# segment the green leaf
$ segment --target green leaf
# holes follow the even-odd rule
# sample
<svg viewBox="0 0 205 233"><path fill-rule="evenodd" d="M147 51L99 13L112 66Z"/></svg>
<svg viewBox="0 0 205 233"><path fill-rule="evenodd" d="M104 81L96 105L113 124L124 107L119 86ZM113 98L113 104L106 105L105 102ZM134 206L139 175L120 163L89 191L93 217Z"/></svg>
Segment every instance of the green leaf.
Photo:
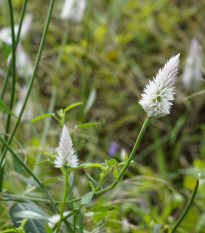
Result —
<svg viewBox="0 0 205 233"><path fill-rule="evenodd" d="M89 95L87 103L85 108L84 111L86 113L90 110L94 103L96 98L96 90L94 89L92 89Z"/></svg>
<svg viewBox="0 0 205 233"><path fill-rule="evenodd" d="M116 165L113 172L113 176L116 180L118 177L118 169Z"/></svg>
<svg viewBox="0 0 205 233"><path fill-rule="evenodd" d="M93 122L89 123L85 123L75 126L75 129L86 128L99 125L101 123L97 122Z"/></svg>
<svg viewBox="0 0 205 233"><path fill-rule="evenodd" d="M12 215L17 218L21 218L25 219L23 218L34 219L39 219L48 221L48 219L44 216L40 215L40 214L30 210L24 210L16 212Z"/></svg>
<svg viewBox="0 0 205 233"><path fill-rule="evenodd" d="M53 233L52 229L51 229L47 223L45 221L45 225L46 231L48 233Z"/></svg>
<svg viewBox="0 0 205 233"><path fill-rule="evenodd" d="M73 108L83 104L83 102L77 102L79 103L75 103L70 105L64 109L64 113L72 109Z"/></svg>
<svg viewBox="0 0 205 233"><path fill-rule="evenodd" d="M106 161L106 163L105 164L110 166L118 164L116 163L118 162L114 159L113 159Z"/></svg>
<svg viewBox="0 0 205 233"><path fill-rule="evenodd" d="M34 203L32 202L28 202L30 203L18 203L12 206L10 210L10 215L13 222L16 227L22 226L21 225L21 223L24 218L25 218L24 214L28 213L30 213L25 216L28 220L24 226L25 232L34 233L46 233L45 224L45 220L47 219L44 212ZM40 217L45 219L34 219L35 215L33 213L37 214L36 215L36 218L42 216Z"/></svg>
<svg viewBox="0 0 205 233"><path fill-rule="evenodd" d="M84 205L90 202L94 194L94 192L90 192L88 193L87 193L83 196L81 200L81 204Z"/></svg>
<svg viewBox="0 0 205 233"><path fill-rule="evenodd" d="M12 50L11 45L8 44L4 42L2 42L2 48L4 55L4 56L6 59L7 60Z"/></svg>
<svg viewBox="0 0 205 233"><path fill-rule="evenodd" d="M43 181L44 186L45 184L49 184L54 182L60 179L58 178L60 177L53 177L49 178Z"/></svg>
<svg viewBox="0 0 205 233"><path fill-rule="evenodd" d="M32 123L34 123L38 121L46 118L51 116L55 116L55 114L53 113L45 113L47 114L43 114L38 116L31 120Z"/></svg>
<svg viewBox="0 0 205 233"><path fill-rule="evenodd" d="M16 117L14 113L11 111L9 107L7 107L7 106L0 98L0 109L4 110L5 111L9 114Z"/></svg>

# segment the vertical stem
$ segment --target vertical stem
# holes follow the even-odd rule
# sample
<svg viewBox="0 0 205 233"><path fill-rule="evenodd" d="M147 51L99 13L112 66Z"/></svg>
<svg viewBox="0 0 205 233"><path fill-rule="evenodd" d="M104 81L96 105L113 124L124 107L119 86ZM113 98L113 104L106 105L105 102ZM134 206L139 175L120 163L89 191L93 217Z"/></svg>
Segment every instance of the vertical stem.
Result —
<svg viewBox="0 0 205 233"><path fill-rule="evenodd" d="M8 0L9 5L10 19L11 28L12 42L12 75L12 84L11 93L10 104L9 106L11 110L12 110L14 102L15 95L16 77L16 52L15 39L14 24L13 11L12 0ZM8 137L7 134L9 131L10 126L11 116L12 115L8 114L6 125L6 129L5 130L6 134L5 139L7 140Z"/></svg>
<svg viewBox="0 0 205 233"><path fill-rule="evenodd" d="M57 230L56 228L56 233L58 233L62 222L63 220L63 215L66 203L67 196L67 192L69 184L68 168L66 166L65 175L65 183L64 196L62 205L60 209L60 219L58 223Z"/></svg>
<svg viewBox="0 0 205 233"><path fill-rule="evenodd" d="M75 211L74 208L74 203L73 202L69 203L71 204L72 211L74 214L73 215L73 233L77 232L76 231L76 213L73 212ZM72 191L70 185L70 183L68 183L69 198L72 200L73 198Z"/></svg>
<svg viewBox="0 0 205 233"><path fill-rule="evenodd" d="M51 0L50 3L49 10L47 18L45 27L43 33L37 56L35 64L33 73L31 78L26 96L22 107L17 120L14 126L10 136L8 140L8 144L10 144L13 138L18 127L25 108L29 97L31 92L34 80L35 77L37 72L44 46L47 33L51 17L55 0ZM7 150L6 148L3 152L3 154L0 161L0 191L2 190L3 174L3 170L5 157L6 155Z"/></svg>
<svg viewBox="0 0 205 233"><path fill-rule="evenodd" d="M108 191L112 190L118 183L126 171L129 165L135 154L140 142L145 131L147 127L150 120L150 118L147 118L147 116L143 124L138 136L135 144L129 157L119 174L116 180L108 187L102 190L95 192L96 195L101 194Z"/></svg>
<svg viewBox="0 0 205 233"><path fill-rule="evenodd" d="M197 192L200 178L200 174L199 174L196 181L195 187L193 191L192 195L184 210L182 214L176 223L171 232L172 233L174 233L180 224L182 222L184 218L187 214L193 202Z"/></svg>
<svg viewBox="0 0 205 233"><path fill-rule="evenodd" d="M18 31L15 45L15 49L16 49L19 41L21 31L23 20L25 13L26 8L28 0L24 0L20 16L20 19ZM6 89L6 88L10 74L11 73L12 61L13 57L11 57L11 61L10 61L6 76L6 79L5 77L1 92L0 97L2 99L3 99Z"/></svg>

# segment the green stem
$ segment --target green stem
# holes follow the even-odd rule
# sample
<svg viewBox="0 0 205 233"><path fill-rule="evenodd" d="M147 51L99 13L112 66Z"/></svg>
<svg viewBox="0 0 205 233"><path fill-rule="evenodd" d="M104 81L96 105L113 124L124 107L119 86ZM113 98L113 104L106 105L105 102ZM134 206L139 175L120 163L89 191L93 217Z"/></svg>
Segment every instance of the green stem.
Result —
<svg viewBox="0 0 205 233"><path fill-rule="evenodd" d="M56 228L56 233L58 233L60 229L61 224L63 220L63 215L66 203L67 195L67 194L69 183L68 178L69 180L68 169L66 166L65 177L65 183L64 196L62 205L60 209L60 219L58 223L57 230Z"/></svg>
<svg viewBox="0 0 205 233"><path fill-rule="evenodd" d="M24 17L27 4L28 0L24 0L20 16L20 20L19 24L18 31L16 39L15 48L16 50L19 41L22 25ZM6 89L7 83L8 85L8 80L11 72L12 62L13 58L11 56L11 61L10 61L6 76L6 79L5 77L1 92L0 97L2 99L3 99Z"/></svg>
<svg viewBox="0 0 205 233"><path fill-rule="evenodd" d="M73 214L73 233L77 232L76 231L76 216L77 215ZM72 191L70 185L70 183L68 183L69 198L72 199L73 199ZM74 205L72 201L71 204L72 212L76 211L74 209Z"/></svg>
<svg viewBox="0 0 205 233"><path fill-rule="evenodd" d="M34 79L36 75L40 61L40 60L43 50L48 29L52 13L55 0L51 0L50 3L49 10L47 18L45 27L43 33L37 56L35 64L33 73L31 78L26 96L22 107L17 120L14 126L10 136L8 140L8 144L10 144L13 138L18 127L25 108L33 86ZM0 191L2 190L3 176L3 172L4 162L7 150L8 149L5 149L1 158L0 165Z"/></svg>
<svg viewBox="0 0 205 233"><path fill-rule="evenodd" d="M193 191L192 195L184 210L182 214L176 223L171 232L172 233L174 233L175 232L177 228L183 220L184 218L187 214L193 202L197 192L199 184L200 176L200 174L199 174L196 181L195 187Z"/></svg>
<svg viewBox="0 0 205 233"><path fill-rule="evenodd" d="M150 118L147 118L147 116L143 124L137 139L135 144L129 157L119 174L116 180L108 187L102 190L95 192L96 195L104 193L113 189L118 183L119 182L126 171L129 165L135 154L140 142L143 135L147 127L150 120Z"/></svg>
<svg viewBox="0 0 205 233"><path fill-rule="evenodd" d="M15 38L14 25L13 8L12 4L12 0L8 0L9 5L10 19L11 28L12 42L12 62L11 60L12 66L12 84L11 93L10 104L9 106L11 110L12 110L14 102L15 95L16 79L16 51ZM10 126L11 116L12 115L8 114L6 125L6 129L5 130L6 134L5 138L7 141L8 136L7 135L9 131Z"/></svg>
<svg viewBox="0 0 205 233"><path fill-rule="evenodd" d="M7 149L8 150L9 150L12 155L16 160L19 164L21 164L24 168L33 178L38 184L42 191L43 191L50 201L50 202L58 214L59 212L59 211L55 203L55 202L52 197L47 190L38 177L34 175L31 169L18 157L7 142L8 141L5 141L0 135L0 140Z"/></svg>

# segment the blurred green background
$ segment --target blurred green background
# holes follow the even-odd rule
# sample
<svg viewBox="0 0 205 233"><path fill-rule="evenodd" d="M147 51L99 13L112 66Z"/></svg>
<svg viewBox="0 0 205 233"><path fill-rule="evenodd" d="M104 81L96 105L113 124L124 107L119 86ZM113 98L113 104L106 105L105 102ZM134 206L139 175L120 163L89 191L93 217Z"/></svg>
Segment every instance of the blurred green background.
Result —
<svg viewBox="0 0 205 233"><path fill-rule="evenodd" d="M56 121L52 118L43 145L42 140L43 130L47 119L32 124L30 120L41 114L49 112L48 107L50 103L53 89L56 71L56 61L62 38L68 23L69 25L68 39L64 49L60 71L55 106L56 111L73 103L83 101L84 105L74 109L67 114L66 124L72 133L73 142L81 163L90 162L101 162L113 158L119 161L123 160L121 155L126 151L128 155L134 144L145 117L145 113L138 102L141 98L141 94L148 80L154 77L167 60L177 53L181 53L181 62L176 87L176 98L170 115L157 119L152 119L133 162L130 167L123 182L113 191L94 199L92 204L84 209L85 229L91 230L102 224L105 232L135 232L139 233L154 232L165 232L166 225L172 226L180 215L194 187L198 172L202 175L199 189L194 205L178 230L179 233L205 233L205 188L204 184L205 164L205 105L204 76L200 89L188 92L183 89L181 78L186 57L188 53L191 40L196 37L201 44L202 52L204 52L205 13L205 1L188 0L184 1L176 0L87 0L87 6L82 22L76 23L60 19L60 13L63 5L62 1L56 1L44 49L28 107L32 106L32 114L29 121L22 121L12 146L32 169L39 152L44 160L46 156L42 153L48 151L52 154L57 146L61 129ZM26 13L32 14L33 20L28 36L22 42L24 48L34 64L45 22L49 4L48 0L28 1ZM23 171L16 171L10 157L8 155L4 186L6 191L17 194L23 194L27 183L22 180ZM75 173L75 184L73 189L76 196L85 194L90 188L83 172ZM43 180L51 176L58 176L60 172L51 165L39 165L39 176ZM7 3L3 1L0 7L0 27L9 26L9 13ZM0 229L12 224L8 214L8 207L5 202L1 207ZM0 49L0 86L2 86L7 68L7 62L1 47ZM62 182L56 181L47 187L57 199L61 196ZM18 76L17 102L23 86L29 83L29 75ZM15 24L19 22L19 17L22 4L22 0L13 0ZM100 122L97 126L75 130L75 126L87 122ZM1 132L4 132L6 114L1 113L0 126ZM117 143L117 150L109 155L109 149L113 146L113 142ZM99 174L96 170L91 169L87 171L97 179ZM105 186L112 182L113 176L106 178ZM8 90L5 96L5 102L9 101L10 95ZM48 215L52 215L51 210L44 206ZM39 196L40 192L36 190L32 192Z"/></svg>

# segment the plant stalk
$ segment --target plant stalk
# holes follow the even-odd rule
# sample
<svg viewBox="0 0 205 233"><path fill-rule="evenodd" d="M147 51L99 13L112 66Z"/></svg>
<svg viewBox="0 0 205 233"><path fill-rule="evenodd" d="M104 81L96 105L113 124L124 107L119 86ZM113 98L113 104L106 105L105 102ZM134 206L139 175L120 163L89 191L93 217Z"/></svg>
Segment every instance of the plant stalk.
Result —
<svg viewBox="0 0 205 233"><path fill-rule="evenodd" d="M176 223L171 232L172 233L174 233L180 224L183 220L184 218L187 214L193 202L197 192L199 184L200 176L200 174L199 174L196 181L195 187L193 191L192 195L184 210L182 214Z"/></svg>
<svg viewBox="0 0 205 233"><path fill-rule="evenodd" d="M58 223L57 230L56 228L56 233L58 233L60 229L61 224L63 220L63 215L66 203L68 189L69 181L68 182L69 177L68 173L68 169L66 166L65 177L65 181L64 196L62 205L60 209L60 219Z"/></svg>
<svg viewBox="0 0 205 233"><path fill-rule="evenodd" d="M121 179L125 173L136 152L136 151L138 148L139 144L146 129L150 120L150 118L146 117L141 129L138 136L135 144L129 157L119 174L116 180L108 187L102 190L95 192L95 195L98 195L104 193L113 189L118 183Z"/></svg>

